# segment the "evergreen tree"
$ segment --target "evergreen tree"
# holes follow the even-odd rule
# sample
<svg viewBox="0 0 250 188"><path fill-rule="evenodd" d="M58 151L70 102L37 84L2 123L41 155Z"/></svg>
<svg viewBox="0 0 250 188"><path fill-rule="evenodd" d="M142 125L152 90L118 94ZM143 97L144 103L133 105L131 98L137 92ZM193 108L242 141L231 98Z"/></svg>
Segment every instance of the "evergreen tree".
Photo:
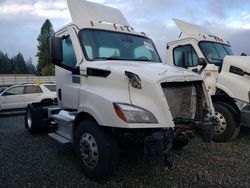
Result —
<svg viewBox="0 0 250 188"><path fill-rule="evenodd" d="M54 35L54 32L53 27L49 19L46 19L46 20L42 26L41 29L41 31L38 37L38 47L37 45L38 50L37 57L38 57L37 74L43 76L52 75L56 74L54 72L55 70L54 65L50 64L49 45L49 40L50 36Z"/></svg>
<svg viewBox="0 0 250 188"><path fill-rule="evenodd" d="M32 64L32 60L30 57L26 62L24 59L23 55L20 53L19 53L15 56L11 58L9 58L7 53L4 54L4 53L0 51L0 74L36 74L36 69L34 65Z"/></svg>
<svg viewBox="0 0 250 188"><path fill-rule="evenodd" d="M36 74L36 70L35 67L32 62L32 58L31 57L26 61L27 73L30 74Z"/></svg>
<svg viewBox="0 0 250 188"><path fill-rule="evenodd" d="M23 55L20 53L17 54L17 55L12 58L12 60L14 67L13 73L18 74L25 74L27 73L27 69L25 61Z"/></svg>
<svg viewBox="0 0 250 188"><path fill-rule="evenodd" d="M0 50L0 74L4 74L6 72L5 67L6 69L4 59L4 55Z"/></svg>
<svg viewBox="0 0 250 188"><path fill-rule="evenodd" d="M0 74L9 74L11 73L13 66L12 68L12 64L9 58L8 59L8 55L3 53L3 52L0 51Z"/></svg>

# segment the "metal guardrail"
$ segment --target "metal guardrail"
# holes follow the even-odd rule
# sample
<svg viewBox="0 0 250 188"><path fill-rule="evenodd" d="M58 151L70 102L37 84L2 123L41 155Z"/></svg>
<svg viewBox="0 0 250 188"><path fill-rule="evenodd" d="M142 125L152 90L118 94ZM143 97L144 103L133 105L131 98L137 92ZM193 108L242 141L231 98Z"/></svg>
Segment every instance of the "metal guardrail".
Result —
<svg viewBox="0 0 250 188"><path fill-rule="evenodd" d="M55 82L55 76L43 76L27 75L1 75L0 73L0 86L9 86L17 84L30 83L36 83L37 80L40 80L42 82Z"/></svg>

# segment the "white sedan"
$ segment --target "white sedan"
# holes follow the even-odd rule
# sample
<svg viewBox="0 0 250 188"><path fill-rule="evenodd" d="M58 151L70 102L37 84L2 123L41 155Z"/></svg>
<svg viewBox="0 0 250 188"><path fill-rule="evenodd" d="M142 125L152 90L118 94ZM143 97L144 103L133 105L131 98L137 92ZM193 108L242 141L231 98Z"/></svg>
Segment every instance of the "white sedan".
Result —
<svg viewBox="0 0 250 188"><path fill-rule="evenodd" d="M53 101L56 97L56 85L54 84L42 84L38 85L34 84L24 84L22 85L15 85L8 88L3 91L0 95L0 110L6 110L17 109L26 108L27 104L36 102L49 101Z"/></svg>

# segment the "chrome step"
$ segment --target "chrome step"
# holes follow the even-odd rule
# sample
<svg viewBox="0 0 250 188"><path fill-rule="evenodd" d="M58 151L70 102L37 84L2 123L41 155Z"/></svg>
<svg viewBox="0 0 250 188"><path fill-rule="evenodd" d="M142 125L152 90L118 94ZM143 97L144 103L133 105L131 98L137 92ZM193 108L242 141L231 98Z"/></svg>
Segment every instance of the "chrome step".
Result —
<svg viewBox="0 0 250 188"><path fill-rule="evenodd" d="M63 144L71 143L69 142L71 141L58 134L54 133L49 133L48 136L60 143Z"/></svg>

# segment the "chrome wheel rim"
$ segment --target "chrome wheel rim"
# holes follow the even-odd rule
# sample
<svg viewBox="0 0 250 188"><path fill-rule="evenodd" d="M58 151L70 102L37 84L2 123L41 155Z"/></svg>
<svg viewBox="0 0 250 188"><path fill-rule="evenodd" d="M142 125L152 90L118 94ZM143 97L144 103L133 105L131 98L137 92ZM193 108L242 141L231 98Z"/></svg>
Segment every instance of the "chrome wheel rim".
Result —
<svg viewBox="0 0 250 188"><path fill-rule="evenodd" d="M98 155L98 150L95 138L90 134L88 133L84 133L81 138L80 143L80 153L82 161L84 162L87 167L91 168L95 168L97 166L99 154Z"/></svg>
<svg viewBox="0 0 250 188"><path fill-rule="evenodd" d="M32 110L28 109L27 116L27 124L29 129L33 128L32 127L32 124L31 111Z"/></svg>
<svg viewBox="0 0 250 188"><path fill-rule="evenodd" d="M209 114L207 114L206 118L208 119L212 119L216 121L217 123L216 127L215 125L214 133L217 135L224 133L226 129L227 125L226 119L225 118L221 113L217 112L216 111L213 117L211 113Z"/></svg>

